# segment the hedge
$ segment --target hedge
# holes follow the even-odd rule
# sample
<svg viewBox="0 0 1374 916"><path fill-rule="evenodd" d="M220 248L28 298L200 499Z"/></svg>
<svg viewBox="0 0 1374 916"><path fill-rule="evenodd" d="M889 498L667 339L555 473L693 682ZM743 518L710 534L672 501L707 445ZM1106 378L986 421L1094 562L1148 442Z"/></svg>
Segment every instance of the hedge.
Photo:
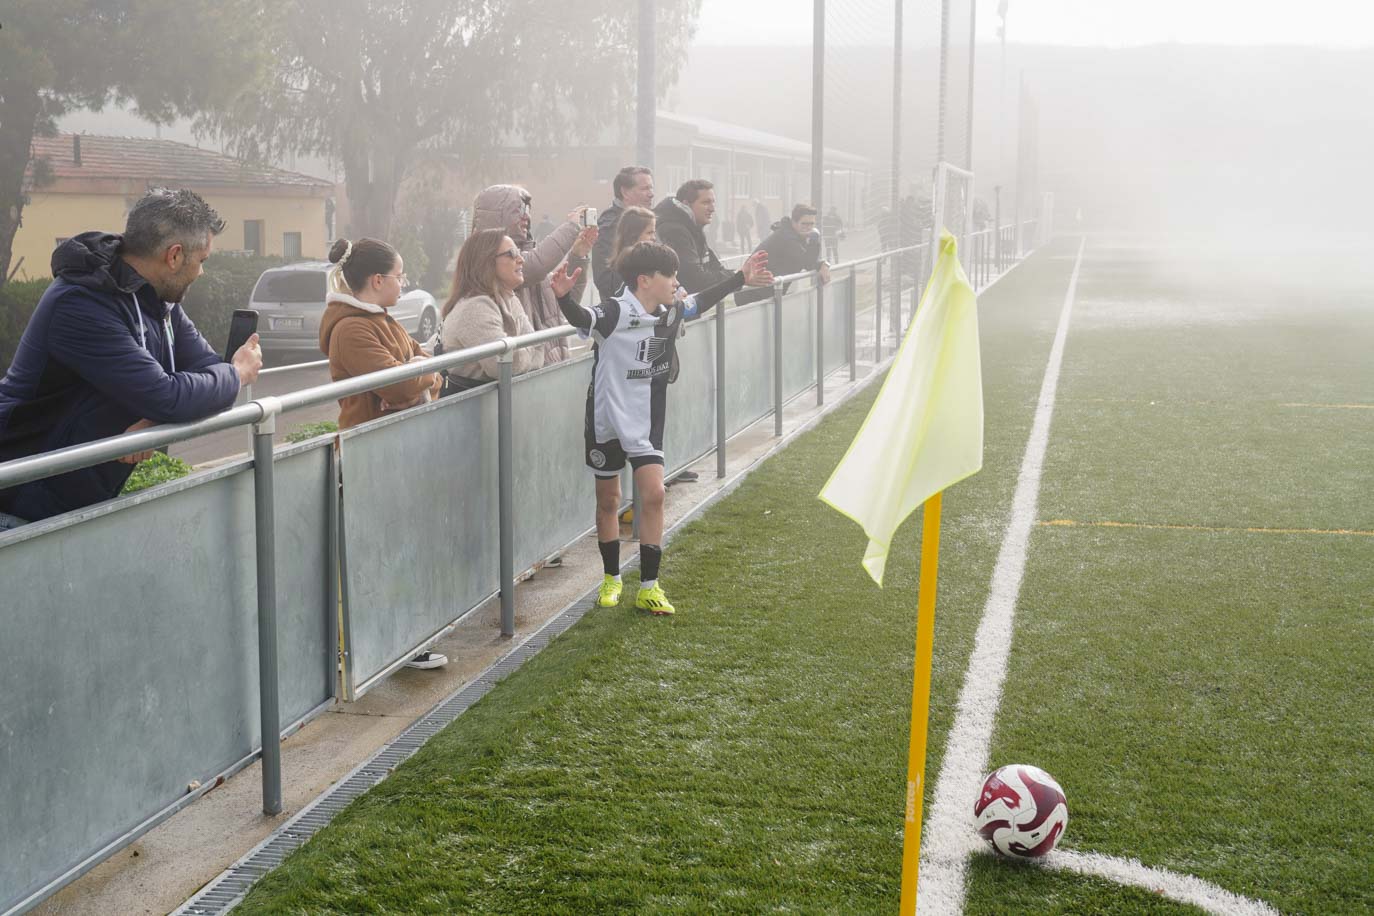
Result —
<svg viewBox="0 0 1374 916"><path fill-rule="evenodd" d="M290 262L278 257L247 257L228 255L213 255L205 264L205 272L191 287L183 303L183 308L199 330L216 350L222 351L226 343L232 311L248 306L253 287L263 271ZM52 280L42 279L0 285L0 372L9 367L23 332L39 299Z"/></svg>

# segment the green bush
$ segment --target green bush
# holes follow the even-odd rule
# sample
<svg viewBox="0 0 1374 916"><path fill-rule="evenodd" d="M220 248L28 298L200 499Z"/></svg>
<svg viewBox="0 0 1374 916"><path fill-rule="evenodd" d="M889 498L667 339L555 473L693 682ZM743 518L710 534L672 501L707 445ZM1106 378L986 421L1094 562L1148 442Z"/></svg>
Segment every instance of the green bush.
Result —
<svg viewBox="0 0 1374 916"><path fill-rule="evenodd" d="M155 452L153 456L137 465L122 490L121 494L130 494L163 483L184 477L191 473L192 469L186 462L161 452Z"/></svg>
<svg viewBox="0 0 1374 916"><path fill-rule="evenodd" d="M41 296L51 281L47 279L29 281L11 282L0 286L0 373L7 369L13 358L20 338Z"/></svg>
<svg viewBox="0 0 1374 916"><path fill-rule="evenodd" d="M333 421L323 421L319 422L300 425L284 436L284 441L288 443L299 443L324 435L338 432L338 424Z"/></svg>

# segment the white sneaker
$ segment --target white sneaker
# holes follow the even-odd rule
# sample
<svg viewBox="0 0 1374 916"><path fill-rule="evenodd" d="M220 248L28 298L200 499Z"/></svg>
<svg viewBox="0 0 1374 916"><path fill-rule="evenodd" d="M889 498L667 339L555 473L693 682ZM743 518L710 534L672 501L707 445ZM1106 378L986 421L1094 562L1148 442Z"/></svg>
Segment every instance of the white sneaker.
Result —
<svg viewBox="0 0 1374 916"><path fill-rule="evenodd" d="M443 654L431 651L425 651L418 654L406 663L406 667L420 669L435 669L445 666L448 662L447 657Z"/></svg>

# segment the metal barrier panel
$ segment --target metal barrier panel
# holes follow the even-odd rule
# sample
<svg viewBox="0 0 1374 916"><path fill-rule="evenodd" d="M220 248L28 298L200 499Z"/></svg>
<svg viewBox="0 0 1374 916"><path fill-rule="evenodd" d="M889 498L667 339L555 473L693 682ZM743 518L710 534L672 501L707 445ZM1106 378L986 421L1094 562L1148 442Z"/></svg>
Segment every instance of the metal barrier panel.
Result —
<svg viewBox="0 0 1374 916"><path fill-rule="evenodd" d="M772 389L772 353L773 349L772 314L773 303L769 300L744 306L730 308L727 312L727 341L725 358L727 434L732 436L771 413L773 404Z"/></svg>
<svg viewBox="0 0 1374 916"><path fill-rule="evenodd" d="M517 575L587 531L594 523L594 501L593 478L584 461L585 408L592 363L589 356L516 377L512 384L514 497L514 561Z"/></svg>
<svg viewBox="0 0 1374 916"><path fill-rule="evenodd" d="M496 385L491 385L351 429L341 434L345 607L350 679L353 691L362 691L373 678L498 589L499 568Z"/></svg>
<svg viewBox="0 0 1374 916"><path fill-rule="evenodd" d="M783 315L783 397L787 400L814 386L816 377L814 336L816 323L814 294L810 281L794 284L792 291L784 297L782 305Z"/></svg>
<svg viewBox="0 0 1374 916"><path fill-rule="evenodd" d="M847 346L847 332L849 311L852 305L849 301L850 285L845 277L837 274L825 288L823 331L825 342L823 366L827 374L848 365Z"/></svg>
<svg viewBox="0 0 1374 916"><path fill-rule="evenodd" d="M690 322L686 326L687 334L678 340L680 373L677 381L669 386L664 434L665 470L669 475L715 448L715 327L713 318Z"/></svg>
<svg viewBox="0 0 1374 916"><path fill-rule="evenodd" d="M14 532L0 550L0 581L5 583L0 633L0 879L0 911L50 884L187 796L194 781L206 786L259 750L253 478L249 461L236 464ZM316 545L325 542L323 450L314 449L282 462L288 485L278 490L278 525L298 548L282 564L281 653L293 662L283 669L284 722L300 718L325 699L323 568Z"/></svg>

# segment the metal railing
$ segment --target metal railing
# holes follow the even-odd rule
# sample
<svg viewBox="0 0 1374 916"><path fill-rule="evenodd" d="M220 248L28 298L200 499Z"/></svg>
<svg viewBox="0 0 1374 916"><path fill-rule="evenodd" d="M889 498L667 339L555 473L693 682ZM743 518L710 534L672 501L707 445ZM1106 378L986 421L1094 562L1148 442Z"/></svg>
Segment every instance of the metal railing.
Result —
<svg viewBox="0 0 1374 916"><path fill-rule="evenodd" d="M160 494L179 493L201 481L229 479L251 465L253 590L256 599L258 720L262 748L220 774L220 778L259 755L262 762L262 808L268 815L281 812L281 670L279 660L280 563L277 466L289 456L322 455L318 442L276 449L276 419L284 411L324 404L434 372L497 356L499 369L495 390L500 626L503 636L515 633L516 503L512 353L572 335L577 331L567 326L499 340L357 377L271 397L261 397L197 422L159 426L0 464L0 490L236 427L252 427L252 460L22 528L0 535L0 563L9 548L50 534L66 542L70 531L111 518L123 505L162 506ZM872 272L872 367L881 368L885 335L899 341L904 320L914 314L930 246L925 242L831 266L829 287L820 283L817 270L774 278L770 313L773 351L754 363L771 362L771 397L775 436L782 436L784 403L814 384L818 406L824 402L826 376L847 369L848 380L856 380L859 362L859 274ZM453 407L446 417L458 417L459 401L479 406L485 387L386 418L333 437L324 466L328 527L324 645L332 686L326 697L338 698L335 653L340 646L337 611L343 607L346 694L353 696L354 681L347 657L352 650L343 514L348 485L342 487L341 446L360 431L367 436L393 438ZM760 355L767 349L726 339L727 320L761 335L765 303L715 310L714 352L710 371L700 350L696 372L714 371L714 440L695 443L683 466L715 449L717 477L725 477L729 439L757 421L756 407L727 405L727 395L751 368L740 364L727 384L727 350ZM116 823L92 845L76 851L60 869L33 866L27 871L42 878L12 899L13 888L0 888L0 909L31 906L137 837L185 799L150 815L140 814L132 828ZM978 234L967 265L980 277L1010 264L1005 244L992 244L990 230ZM362 674L377 680L410 657L402 652L399 660ZM147 570L123 570L122 574L157 576L160 557L150 557ZM265 370L263 376L328 364L319 362ZM789 364L809 371L814 358L814 379L807 383ZM407 640L434 638L428 633L404 639L406 653L415 651ZM843 322L843 354L833 350ZM29 603L42 614L46 606L40 595ZM804 284L801 290L784 292L790 283ZM909 308L904 307L903 291L911 291ZM382 429L396 422L401 433ZM994 234L1004 242L1007 226Z"/></svg>

